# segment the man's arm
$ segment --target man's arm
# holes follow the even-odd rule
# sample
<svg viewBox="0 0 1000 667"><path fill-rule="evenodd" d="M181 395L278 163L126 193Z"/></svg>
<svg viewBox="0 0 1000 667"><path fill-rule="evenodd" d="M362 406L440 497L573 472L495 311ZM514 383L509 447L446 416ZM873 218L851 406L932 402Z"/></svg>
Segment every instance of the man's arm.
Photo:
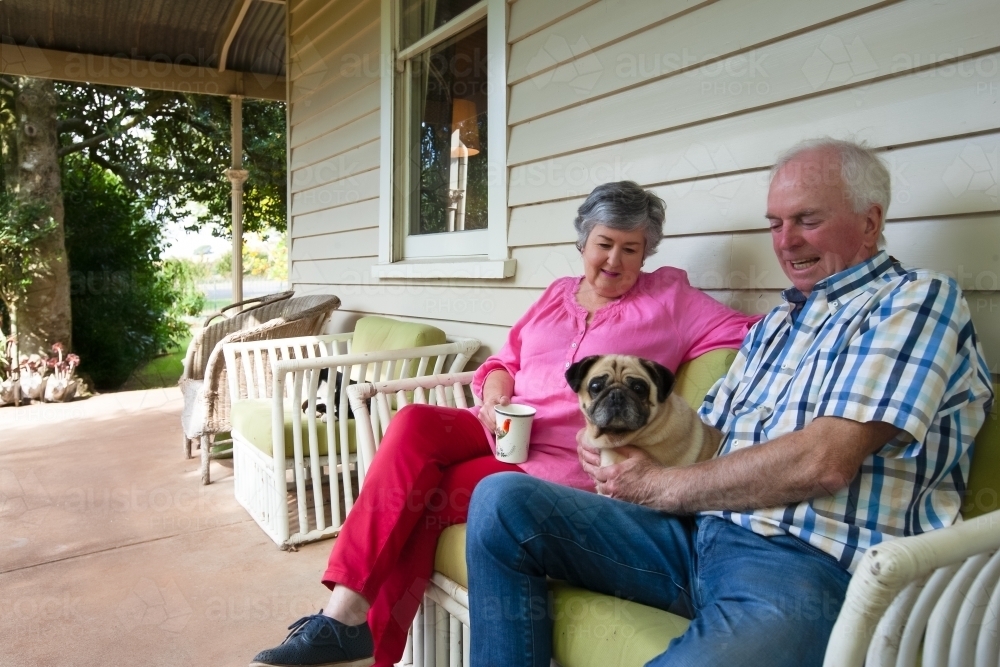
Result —
<svg viewBox="0 0 1000 667"><path fill-rule="evenodd" d="M864 459L879 449L898 434L901 429L884 422L861 423L836 417L819 417L800 431L787 434L769 442L739 450L711 460L679 468L667 468L658 464L641 449L626 446L616 451L629 457L620 463L602 468L598 451L586 446L584 430L578 438L580 458L584 470L594 479L598 491L612 497L677 514L686 514L706 510L725 510L740 511L778 506L832 494L848 486L857 474Z"/></svg>

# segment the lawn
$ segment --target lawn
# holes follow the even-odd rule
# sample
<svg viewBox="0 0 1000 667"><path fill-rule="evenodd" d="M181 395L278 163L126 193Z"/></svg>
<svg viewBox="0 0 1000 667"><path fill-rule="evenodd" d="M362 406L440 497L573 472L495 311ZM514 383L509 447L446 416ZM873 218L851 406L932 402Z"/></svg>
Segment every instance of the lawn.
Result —
<svg viewBox="0 0 1000 667"><path fill-rule="evenodd" d="M183 362L190 339L189 335L165 354L157 357L135 371L130 379L121 387L120 391L124 391L176 386L183 370Z"/></svg>

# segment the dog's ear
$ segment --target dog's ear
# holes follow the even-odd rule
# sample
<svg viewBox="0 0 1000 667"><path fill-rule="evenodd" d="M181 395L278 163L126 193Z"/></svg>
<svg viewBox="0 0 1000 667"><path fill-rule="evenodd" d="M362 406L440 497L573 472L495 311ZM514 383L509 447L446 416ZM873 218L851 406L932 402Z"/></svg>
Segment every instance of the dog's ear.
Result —
<svg viewBox="0 0 1000 667"><path fill-rule="evenodd" d="M654 381L657 388L657 399L659 403L665 402L673 387L675 379L674 375L670 370L656 362L640 358L640 362L647 370Z"/></svg>
<svg viewBox="0 0 1000 667"><path fill-rule="evenodd" d="M574 393L578 393L583 381L590 369L599 359L601 355L593 355L584 358L570 366L565 373L565 377L569 385Z"/></svg>

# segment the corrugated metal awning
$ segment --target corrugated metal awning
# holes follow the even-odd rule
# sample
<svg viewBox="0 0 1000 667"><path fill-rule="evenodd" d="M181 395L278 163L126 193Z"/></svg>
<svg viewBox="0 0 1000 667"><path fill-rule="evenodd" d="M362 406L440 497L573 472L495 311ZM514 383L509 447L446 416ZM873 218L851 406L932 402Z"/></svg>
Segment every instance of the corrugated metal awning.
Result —
<svg viewBox="0 0 1000 667"><path fill-rule="evenodd" d="M223 85L230 80L239 89L244 79L234 73L258 75L249 86L246 95L274 98L284 86L285 62L285 8L283 0L0 0L0 40L3 44L0 72L155 88L169 79L173 87L196 67L201 79L224 63L224 76L216 77L215 90L200 90L194 92L239 93ZM19 71L34 57L41 55L50 72ZM137 62L149 64L143 76L130 78L124 70L135 70ZM102 69L111 70L118 64L119 81L110 81ZM83 67L71 67L81 54L88 57ZM169 76L153 76L147 72L166 72L175 69Z"/></svg>

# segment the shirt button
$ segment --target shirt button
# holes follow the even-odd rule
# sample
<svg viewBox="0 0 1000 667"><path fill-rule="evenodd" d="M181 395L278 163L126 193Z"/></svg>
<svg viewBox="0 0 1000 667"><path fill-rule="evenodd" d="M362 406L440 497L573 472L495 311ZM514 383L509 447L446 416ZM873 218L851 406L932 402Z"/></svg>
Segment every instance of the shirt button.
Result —
<svg viewBox="0 0 1000 667"><path fill-rule="evenodd" d="M571 364L568 362L565 363L565 368L569 368Z"/></svg>
<svg viewBox="0 0 1000 667"><path fill-rule="evenodd" d="M739 443L739 441L738 440L734 440L733 439L732 444L734 447L738 445Z"/></svg>
<svg viewBox="0 0 1000 667"><path fill-rule="evenodd" d="M577 343L575 342L574 341L571 345L571 348L575 348L577 347Z"/></svg>
<svg viewBox="0 0 1000 667"><path fill-rule="evenodd" d="M834 300L831 305L836 308L840 307L838 306L840 305L838 300Z"/></svg>
<svg viewBox="0 0 1000 667"><path fill-rule="evenodd" d="M782 364L781 367L782 370L787 370L788 366L787 364Z"/></svg>

